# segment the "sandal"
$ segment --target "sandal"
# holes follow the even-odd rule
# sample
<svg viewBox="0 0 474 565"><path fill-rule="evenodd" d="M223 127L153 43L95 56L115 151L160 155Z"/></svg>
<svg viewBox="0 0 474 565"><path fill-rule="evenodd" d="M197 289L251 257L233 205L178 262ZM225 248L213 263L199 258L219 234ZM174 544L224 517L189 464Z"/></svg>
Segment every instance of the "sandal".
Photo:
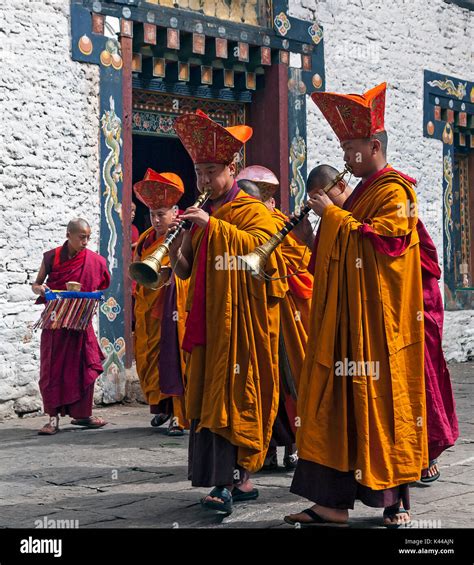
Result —
<svg viewBox="0 0 474 565"><path fill-rule="evenodd" d="M155 427L159 427L165 423L170 419L171 415L170 415L162 413L154 416L151 421L151 426Z"/></svg>
<svg viewBox="0 0 474 565"><path fill-rule="evenodd" d="M233 509L232 504L232 495L230 491L225 487L215 487L207 496L221 499L222 502L219 502L211 500L206 500L205 496L201 501L201 505L206 508L219 511L224 512L228 515L232 513Z"/></svg>
<svg viewBox="0 0 474 565"><path fill-rule="evenodd" d="M69 422L73 425L75 425L90 429L97 429L103 427L108 423L100 417L90 416L92 417L81 419L74 419Z"/></svg>
<svg viewBox="0 0 474 565"><path fill-rule="evenodd" d="M184 436L184 429L178 426L172 425L170 425L167 431L167 435L173 437L177 437Z"/></svg>
<svg viewBox="0 0 474 565"><path fill-rule="evenodd" d="M47 424L46 424L38 431L38 435L52 435L56 434L59 430L59 418L56 418L56 422L54 425L51 419Z"/></svg>
<svg viewBox="0 0 474 565"><path fill-rule="evenodd" d="M407 527L411 522L411 518L407 521L400 521L396 516L403 514L407 514L410 518L409 512L403 508L397 508L399 509L389 510L385 509L383 513L383 519L397 520L397 522L388 524L384 522L384 527L391 529L395 529L401 527Z"/></svg>
<svg viewBox="0 0 474 565"><path fill-rule="evenodd" d="M289 515L284 517L284 521L290 525L294 525L299 524L301 528L305 527L322 526L344 527L348 527L348 523L340 523L326 520L319 515L313 510L309 508L300 512L307 515L313 520L309 522L303 522L296 520L292 519Z"/></svg>
<svg viewBox="0 0 474 565"><path fill-rule="evenodd" d="M434 475L430 476L427 474L432 467L438 464L438 459L434 459L429 461L429 466L427 469L423 469L422 474L420 481L423 483L430 483L435 481L439 479L440 477L440 472L438 468L438 470ZM427 473L424 476L423 473Z"/></svg>
<svg viewBox="0 0 474 565"><path fill-rule="evenodd" d="M232 491L232 498L233 502L249 501L257 499L259 495L259 491L255 488L250 491L243 491L237 487L234 487Z"/></svg>
<svg viewBox="0 0 474 565"><path fill-rule="evenodd" d="M285 469L288 471L294 471L296 468L298 461L298 457L297 453L294 453L287 456L285 456L283 461L284 463Z"/></svg>

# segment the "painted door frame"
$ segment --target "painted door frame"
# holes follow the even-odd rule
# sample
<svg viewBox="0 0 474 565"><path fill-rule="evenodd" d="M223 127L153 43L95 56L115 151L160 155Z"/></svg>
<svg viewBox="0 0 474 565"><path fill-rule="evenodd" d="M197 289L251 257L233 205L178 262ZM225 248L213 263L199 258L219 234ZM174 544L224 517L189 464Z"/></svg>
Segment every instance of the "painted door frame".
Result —
<svg viewBox="0 0 474 565"><path fill-rule="evenodd" d="M132 197L132 84L134 71L141 70L142 55L133 51L134 22L142 29L144 40L155 46L157 35L172 37L179 43L180 34L192 34L194 50L194 36L204 36L204 45L225 41L232 45L240 66L245 65L244 53L250 66L257 56L258 64L265 65L265 88L247 94L253 98L248 119L255 132L247 153L249 163L257 163L273 169L280 178L280 206L285 211L293 210L304 197L304 186L306 175L306 94L314 90L325 90L323 31L319 23L300 20L289 15L288 0L275 0L272 4L271 22L266 28L221 21L198 13L162 7L139 0L127 3L111 0L71 0L71 51L73 60L98 65L100 69L100 199L101 203L100 230L100 252L107 260L112 276L112 282L99 312L99 329L100 343L106 355L102 380L105 403L120 400L125 396L126 370L132 363L131 330L131 296L127 268L131 258L130 212ZM116 39L104 36L106 16L116 17L120 23L120 33ZM299 69L289 65L294 57L299 58ZM201 89L203 96L212 96L212 90ZM158 86L160 79L153 79Z"/></svg>

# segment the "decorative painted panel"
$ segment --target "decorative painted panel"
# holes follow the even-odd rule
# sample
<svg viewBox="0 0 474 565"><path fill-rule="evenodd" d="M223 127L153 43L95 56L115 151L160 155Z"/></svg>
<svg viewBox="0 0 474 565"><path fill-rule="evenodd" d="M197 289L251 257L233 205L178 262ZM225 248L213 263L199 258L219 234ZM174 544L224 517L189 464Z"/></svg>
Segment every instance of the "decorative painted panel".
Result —
<svg viewBox="0 0 474 565"><path fill-rule="evenodd" d="M125 373L122 350L124 345L117 348L117 344L124 344L123 280L124 272L122 248L123 240L122 220L121 215L123 167L122 140L122 70L123 64L118 41L93 32L91 12L75 3L71 3L72 56L73 60L100 65L100 169L101 173L100 186L100 240L99 253L106 259L111 278L111 285L105 292L105 301L99 310L99 341L106 356L104 363L104 372L100 378L103 389L103 401L107 403L120 400L124 397ZM103 32L103 22L94 17L94 30Z"/></svg>
<svg viewBox="0 0 474 565"><path fill-rule="evenodd" d="M443 169L442 173L443 185L443 265L445 289L445 308L451 310L474 308L474 290L472 277L474 267L471 263L471 223L473 219L474 210L470 207L468 185L469 181L468 160L469 152L474 150L474 83L469 81L432 72L424 71L424 102L423 133L425 137L441 140L443 144Z"/></svg>

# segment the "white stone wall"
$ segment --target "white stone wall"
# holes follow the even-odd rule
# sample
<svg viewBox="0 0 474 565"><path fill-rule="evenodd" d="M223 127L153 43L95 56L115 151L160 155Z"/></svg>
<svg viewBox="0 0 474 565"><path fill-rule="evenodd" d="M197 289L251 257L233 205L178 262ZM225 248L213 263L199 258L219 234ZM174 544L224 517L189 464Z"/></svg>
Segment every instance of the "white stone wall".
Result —
<svg viewBox="0 0 474 565"><path fill-rule="evenodd" d="M43 252L64 243L65 226L72 217L81 216L90 221L93 231L90 249L97 251L100 212L98 144L99 126L98 67L71 61L68 0L7 0L0 9L0 112L2 119L0 136L0 417L38 410L41 406L37 383L39 376L39 333L32 333L31 326L38 319L41 307L35 306L30 284L35 278L40 265Z"/></svg>
<svg viewBox="0 0 474 565"><path fill-rule="evenodd" d="M389 136L389 162L395 167L417 179L420 214L436 245L442 262L442 142L423 137L423 73L424 69L474 81L473 63L471 51L474 40L474 13L440 0L289 0L291 15L307 21L317 21L324 27L326 90L345 93L360 93L384 81L388 83L386 103L386 126ZM342 154L334 134L311 99L307 96L308 138L308 170L318 164L326 162L340 169L343 165ZM444 348L448 360L464 361L474 357L474 311L445 312Z"/></svg>

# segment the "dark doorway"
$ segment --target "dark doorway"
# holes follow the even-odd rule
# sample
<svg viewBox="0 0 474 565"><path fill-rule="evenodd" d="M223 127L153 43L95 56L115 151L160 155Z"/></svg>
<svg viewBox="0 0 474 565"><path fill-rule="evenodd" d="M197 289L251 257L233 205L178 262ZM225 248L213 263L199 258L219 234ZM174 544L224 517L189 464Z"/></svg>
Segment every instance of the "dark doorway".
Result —
<svg viewBox="0 0 474 565"><path fill-rule="evenodd" d="M172 172L179 175L183 181L185 188L185 193L177 205L183 210L194 203L197 197L196 179L193 164L191 159L178 138L170 137L133 134L133 183L142 180L148 167L159 173ZM133 201L136 205L137 209L134 223L141 234L150 226L148 208L137 199L133 192Z"/></svg>

